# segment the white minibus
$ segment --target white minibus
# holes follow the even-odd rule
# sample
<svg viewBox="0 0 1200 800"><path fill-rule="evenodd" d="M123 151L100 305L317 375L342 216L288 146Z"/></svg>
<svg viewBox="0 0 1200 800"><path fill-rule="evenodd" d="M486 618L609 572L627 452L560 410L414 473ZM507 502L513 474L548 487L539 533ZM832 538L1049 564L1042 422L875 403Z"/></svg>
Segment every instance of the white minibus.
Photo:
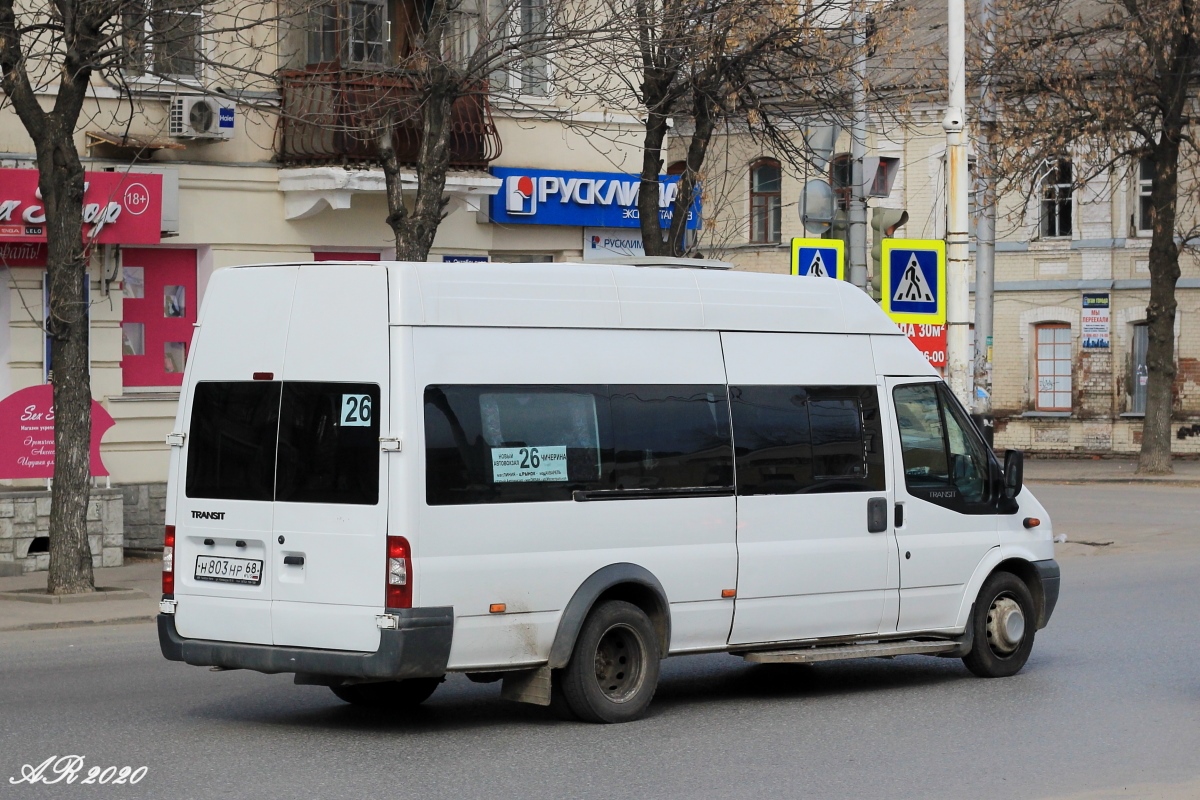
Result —
<svg viewBox="0 0 1200 800"><path fill-rule="evenodd" d="M1001 465L938 374L867 295L844 281L706 269L605 264L323 263L224 268L212 275L190 353L171 445L159 637L164 657L194 665L293 674L297 684L325 685L347 703L397 708L423 702L451 672L502 683L500 695L591 722L627 722L646 712L665 656L723 652L757 663L795 663L914 654L959 658L980 677L1010 676L1022 668L1059 595L1049 516L1022 483L1022 454L1010 451Z"/></svg>

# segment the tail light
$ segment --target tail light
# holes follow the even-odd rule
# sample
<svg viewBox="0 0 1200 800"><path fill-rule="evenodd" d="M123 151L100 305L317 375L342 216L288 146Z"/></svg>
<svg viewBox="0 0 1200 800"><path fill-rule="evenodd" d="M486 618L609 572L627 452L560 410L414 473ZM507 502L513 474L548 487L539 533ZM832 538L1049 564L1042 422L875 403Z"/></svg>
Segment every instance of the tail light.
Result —
<svg viewBox="0 0 1200 800"><path fill-rule="evenodd" d="M412 608L412 581L413 577L410 545L404 537L391 536L387 538L387 563L385 608Z"/></svg>
<svg viewBox="0 0 1200 800"><path fill-rule="evenodd" d="M175 526L168 524L165 528L163 555L162 578L162 593L167 596L173 595L174 589L174 561L175 539Z"/></svg>

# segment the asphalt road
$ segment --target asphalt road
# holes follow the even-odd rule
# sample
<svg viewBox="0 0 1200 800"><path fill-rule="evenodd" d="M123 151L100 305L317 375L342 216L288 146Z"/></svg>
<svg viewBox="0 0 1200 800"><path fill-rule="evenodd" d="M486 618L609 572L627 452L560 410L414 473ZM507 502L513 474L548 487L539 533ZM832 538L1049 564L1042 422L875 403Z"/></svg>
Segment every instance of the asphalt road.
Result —
<svg viewBox="0 0 1200 800"><path fill-rule="evenodd" d="M453 676L420 711L406 718L388 718L346 707L325 688L293 686L289 677L239 672L215 673L162 660L151 624L0 634L0 797L5 798L416 798L963 798L1200 797L1200 634L1200 491L1186 487L1038 486L1059 530L1094 543L1062 546L1063 595L1050 627L1039 633L1030 664L1015 678L988 681L972 677L958 661L919 657L783 668L753 667L730 655L668 659L649 718L623 727L559 722L546 710L500 701L497 684L477 685ZM147 767L145 777L135 787L8 784L27 765L64 753L84 755L88 766Z"/></svg>

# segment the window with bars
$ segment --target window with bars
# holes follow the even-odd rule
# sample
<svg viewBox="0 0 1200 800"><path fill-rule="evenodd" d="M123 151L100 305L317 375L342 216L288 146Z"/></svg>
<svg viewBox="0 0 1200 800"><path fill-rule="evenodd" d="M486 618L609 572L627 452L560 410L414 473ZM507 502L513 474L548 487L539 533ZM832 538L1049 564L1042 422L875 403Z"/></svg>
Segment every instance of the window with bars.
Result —
<svg viewBox="0 0 1200 800"><path fill-rule="evenodd" d="M1059 159L1049 165L1050 169L1043 180L1042 188L1041 221L1041 237L1066 237L1072 234L1073 208L1073 168L1069 159Z"/></svg>
<svg viewBox="0 0 1200 800"><path fill-rule="evenodd" d="M750 176L751 219L751 243L779 243L781 234L781 170L780 163L773 159L762 159L751 165Z"/></svg>
<svg viewBox="0 0 1200 800"><path fill-rule="evenodd" d="M1072 354L1072 334L1070 325L1059 323L1036 325L1036 379L1035 408L1039 411L1071 411Z"/></svg>
<svg viewBox="0 0 1200 800"><path fill-rule="evenodd" d="M388 36L388 15L384 0L351 0L351 2L331 3L314 6L309 13L308 44L308 64L345 62L353 64L384 64L386 59Z"/></svg>

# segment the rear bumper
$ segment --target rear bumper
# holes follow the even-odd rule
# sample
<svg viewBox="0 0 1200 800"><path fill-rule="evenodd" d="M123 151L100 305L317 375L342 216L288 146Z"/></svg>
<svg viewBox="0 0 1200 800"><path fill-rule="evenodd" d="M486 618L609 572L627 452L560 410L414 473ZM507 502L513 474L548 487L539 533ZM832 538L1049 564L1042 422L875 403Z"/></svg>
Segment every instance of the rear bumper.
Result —
<svg viewBox="0 0 1200 800"><path fill-rule="evenodd" d="M165 658L198 666L215 666L230 669L246 669L267 673L293 673L379 680L397 680L421 677L439 677L445 674L450 652L453 630L453 607L448 607L387 610L400 619L398 628L381 630L380 646L376 651L367 653L251 644L183 638L177 632L174 615L160 614L158 620L160 647Z"/></svg>
<svg viewBox="0 0 1200 800"><path fill-rule="evenodd" d="M1060 585L1060 568L1057 562L1052 559L1031 562L1038 572L1044 598L1044 609L1037 626L1038 630L1046 627L1054 610L1059 597Z"/></svg>

